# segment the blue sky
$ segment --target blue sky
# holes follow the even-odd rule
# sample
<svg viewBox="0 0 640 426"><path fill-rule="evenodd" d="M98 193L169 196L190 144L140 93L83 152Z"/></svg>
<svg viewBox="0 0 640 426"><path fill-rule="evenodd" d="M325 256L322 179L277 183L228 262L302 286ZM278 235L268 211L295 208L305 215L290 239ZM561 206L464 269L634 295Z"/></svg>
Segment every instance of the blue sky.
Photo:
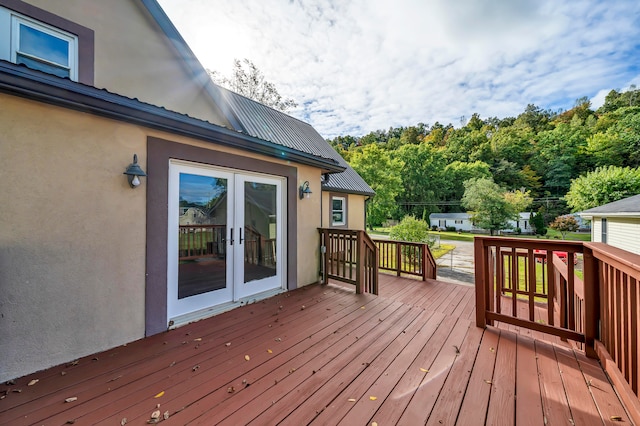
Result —
<svg viewBox="0 0 640 426"><path fill-rule="evenodd" d="M517 116L531 102L542 108L570 109L577 98L588 96L596 108L602 103L607 92L612 89L624 90L632 84L640 85L640 1L481 0L233 0L158 0L205 67L230 75L233 58L250 58L284 96L292 98L300 105L289 114L311 123L325 138L348 134L358 136L378 129L414 125L420 122L460 125L462 116L468 118L477 111L483 118Z"/></svg>

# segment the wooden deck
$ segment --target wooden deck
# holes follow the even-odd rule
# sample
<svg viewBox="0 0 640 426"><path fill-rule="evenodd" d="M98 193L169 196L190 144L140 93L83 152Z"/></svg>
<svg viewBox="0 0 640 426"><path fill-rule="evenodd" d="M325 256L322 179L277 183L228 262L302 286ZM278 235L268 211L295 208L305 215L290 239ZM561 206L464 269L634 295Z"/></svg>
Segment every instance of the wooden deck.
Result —
<svg viewBox="0 0 640 426"><path fill-rule="evenodd" d="M481 424L582 425L631 423L599 364L561 342L535 340L545 335L527 335L512 327L479 329L474 324L474 288L430 280L426 282L381 274L379 296L354 294L354 290L336 285L306 287L202 321L16 380L15 385L0 385L0 425L38 424L51 425L75 424L134 425L147 424L154 414L165 424L240 425L305 424L382 425L477 425Z"/></svg>

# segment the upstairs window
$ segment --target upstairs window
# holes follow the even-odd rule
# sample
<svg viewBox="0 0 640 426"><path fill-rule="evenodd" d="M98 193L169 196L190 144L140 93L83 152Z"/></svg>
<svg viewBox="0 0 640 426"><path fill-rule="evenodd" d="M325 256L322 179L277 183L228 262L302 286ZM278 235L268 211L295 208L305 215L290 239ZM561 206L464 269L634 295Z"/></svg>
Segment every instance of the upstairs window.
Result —
<svg viewBox="0 0 640 426"><path fill-rule="evenodd" d="M23 64L30 68L75 81L78 81L78 40L77 36L57 28L35 20L4 8L0 7L0 24L4 23L8 25L0 25L0 59L4 59L17 64Z"/></svg>
<svg viewBox="0 0 640 426"><path fill-rule="evenodd" d="M602 218L601 221L601 242L603 243L607 243L607 218Z"/></svg>
<svg viewBox="0 0 640 426"><path fill-rule="evenodd" d="M332 226L342 226L346 225L346 199L343 197L332 197Z"/></svg>

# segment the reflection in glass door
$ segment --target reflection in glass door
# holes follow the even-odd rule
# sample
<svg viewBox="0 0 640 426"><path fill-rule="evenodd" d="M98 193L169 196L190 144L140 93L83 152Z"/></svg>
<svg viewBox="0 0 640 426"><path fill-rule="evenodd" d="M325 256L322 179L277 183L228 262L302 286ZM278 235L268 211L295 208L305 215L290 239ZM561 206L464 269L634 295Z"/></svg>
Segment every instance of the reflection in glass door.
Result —
<svg viewBox="0 0 640 426"><path fill-rule="evenodd" d="M171 165L170 172L169 223L168 292L168 313L170 318L232 300L233 292L231 283L232 271L232 264L229 260L227 238L231 231L232 216L233 194L233 175L220 171L177 164Z"/></svg>
<svg viewBox="0 0 640 426"><path fill-rule="evenodd" d="M236 212L236 223L242 224L239 250L243 250L236 260L236 269L241 275L236 283L238 298L277 288L282 286L282 264L277 260L282 259L281 253L282 237L282 209L281 180L255 176L245 176L241 175L236 177L237 188L242 188L242 194L238 194L238 204Z"/></svg>

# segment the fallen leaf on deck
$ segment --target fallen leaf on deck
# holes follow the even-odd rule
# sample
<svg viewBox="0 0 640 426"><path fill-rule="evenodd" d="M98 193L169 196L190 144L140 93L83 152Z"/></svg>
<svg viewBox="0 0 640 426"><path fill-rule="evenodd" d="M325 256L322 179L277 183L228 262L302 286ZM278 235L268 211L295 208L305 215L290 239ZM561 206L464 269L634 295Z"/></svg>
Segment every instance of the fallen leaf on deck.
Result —
<svg viewBox="0 0 640 426"><path fill-rule="evenodd" d="M615 421L622 422L623 420L621 416L612 416L611 415L610 420Z"/></svg>
<svg viewBox="0 0 640 426"><path fill-rule="evenodd" d="M162 397L165 393L165 391L162 391L160 392L154 396L154 398L158 398Z"/></svg>
<svg viewBox="0 0 640 426"><path fill-rule="evenodd" d="M38 384L39 379L35 379L31 380L28 384L28 386L32 386L36 384L37 382Z"/></svg>
<svg viewBox="0 0 640 426"><path fill-rule="evenodd" d="M356 399L352 398L350 398L349 397L348 402L356 402Z"/></svg>
<svg viewBox="0 0 640 426"><path fill-rule="evenodd" d="M9 386L14 385L16 384L15 380L10 380L6 382L5 381L5 385Z"/></svg>
<svg viewBox="0 0 640 426"><path fill-rule="evenodd" d="M202 341L202 338L197 338L193 340L197 342L199 341Z"/></svg>
<svg viewBox="0 0 640 426"><path fill-rule="evenodd" d="M371 426L378 426L377 422L373 422L372 421Z"/></svg>
<svg viewBox="0 0 640 426"><path fill-rule="evenodd" d="M154 419L159 419L161 414L160 411L161 410L157 410L153 412L152 411L151 418Z"/></svg>
<svg viewBox="0 0 640 426"><path fill-rule="evenodd" d="M429 372L429 370L424 368L420 368L420 371L425 373Z"/></svg>
<svg viewBox="0 0 640 426"><path fill-rule="evenodd" d="M491 352L495 352L495 350L492 346L490 349Z"/></svg>
<svg viewBox="0 0 640 426"><path fill-rule="evenodd" d="M291 368L289 371L289 373L292 373L296 371L296 369L295 368Z"/></svg>
<svg viewBox="0 0 640 426"><path fill-rule="evenodd" d="M70 403L76 401L77 401L78 398L76 397L70 397L65 399L65 403Z"/></svg>
<svg viewBox="0 0 640 426"><path fill-rule="evenodd" d="M67 372L63 371L61 372L61 376L63 376L67 374L65 373Z"/></svg>
<svg viewBox="0 0 640 426"><path fill-rule="evenodd" d="M125 426L127 423L127 418L123 418L121 421L120 425L123 426Z"/></svg>
<svg viewBox="0 0 640 426"><path fill-rule="evenodd" d="M228 347L232 344L229 342L228 342L224 345Z"/></svg>
<svg viewBox="0 0 640 426"><path fill-rule="evenodd" d="M249 355L245 355L244 358L247 362L248 361L250 360L250 356Z"/></svg>
<svg viewBox="0 0 640 426"><path fill-rule="evenodd" d="M368 398L372 401L378 400L377 399L377 397L375 396L371 396Z"/></svg>
<svg viewBox="0 0 640 426"><path fill-rule="evenodd" d="M169 411L165 411L163 414L163 416L164 420L168 420L170 416L170 415Z"/></svg>
<svg viewBox="0 0 640 426"><path fill-rule="evenodd" d="M492 381L488 380L483 380L486 382L484 383L491 384L492 384Z"/></svg>
<svg viewBox="0 0 640 426"><path fill-rule="evenodd" d="M365 306L361 306L363 307L359 308L364 310L365 308Z"/></svg>
<svg viewBox="0 0 640 426"><path fill-rule="evenodd" d="M200 368L200 367L201 366L197 365L193 367L192 370L193 372L194 370L194 372Z"/></svg>
<svg viewBox="0 0 640 426"><path fill-rule="evenodd" d="M228 393L233 393L235 392L235 388L232 386L233 387L229 387L227 390Z"/></svg>
<svg viewBox="0 0 640 426"><path fill-rule="evenodd" d="M280 338L275 338L275 341L279 342L283 339Z"/></svg>
<svg viewBox="0 0 640 426"><path fill-rule="evenodd" d="M270 355L271 354L274 352L270 349L267 349L267 351Z"/></svg>

